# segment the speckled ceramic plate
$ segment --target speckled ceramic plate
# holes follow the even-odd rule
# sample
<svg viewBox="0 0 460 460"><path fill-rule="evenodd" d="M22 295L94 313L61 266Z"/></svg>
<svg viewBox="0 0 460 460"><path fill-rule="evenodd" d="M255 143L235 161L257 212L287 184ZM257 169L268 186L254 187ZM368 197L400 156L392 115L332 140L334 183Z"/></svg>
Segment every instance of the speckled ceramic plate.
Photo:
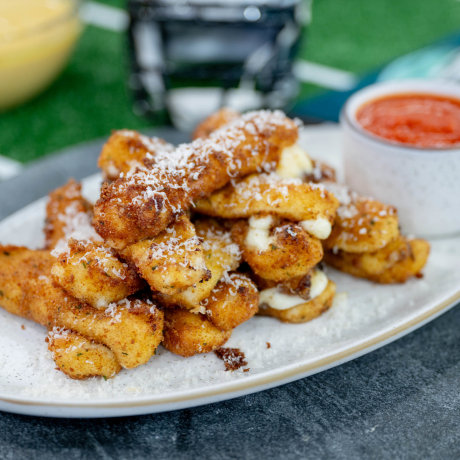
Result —
<svg viewBox="0 0 460 460"><path fill-rule="evenodd" d="M186 359L174 355L163 349L148 364L134 370L124 371L111 380L95 379L84 381L73 381L57 370L47 350L44 328L0 310L0 343L1 355L0 378L0 410L33 415L65 417L99 417L132 415L166 411L220 401L277 386L327 369L369 352L394 340L430 321L460 300L460 237L432 241L432 252L423 279L414 279L404 285L379 286L329 269L329 276L337 283L338 291L333 307L319 318L305 324L289 325L270 318L258 317L236 328L227 346L240 348L246 355L250 372L225 372L223 364L214 354L202 355ZM43 224L45 199L40 199L0 223L0 242L38 247L42 243L41 230ZM337 126L306 128L301 140L312 156L327 161L340 169L340 136ZM100 178L90 177L84 181L85 195L95 198Z"/></svg>

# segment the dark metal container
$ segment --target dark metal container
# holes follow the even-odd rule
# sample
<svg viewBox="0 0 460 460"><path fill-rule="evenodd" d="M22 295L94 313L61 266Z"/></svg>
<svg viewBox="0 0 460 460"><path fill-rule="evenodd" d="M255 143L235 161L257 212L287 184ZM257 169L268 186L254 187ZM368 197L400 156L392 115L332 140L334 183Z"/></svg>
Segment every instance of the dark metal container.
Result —
<svg viewBox="0 0 460 460"><path fill-rule="evenodd" d="M299 0L129 0L130 17L129 38L131 62L131 72L130 85L135 95L135 111L171 121L179 128L188 130L201 119L224 105L241 110L248 110L262 107L277 108L282 107L297 93L297 85L292 73L292 64L298 45L303 21L302 8L307 5Z"/></svg>

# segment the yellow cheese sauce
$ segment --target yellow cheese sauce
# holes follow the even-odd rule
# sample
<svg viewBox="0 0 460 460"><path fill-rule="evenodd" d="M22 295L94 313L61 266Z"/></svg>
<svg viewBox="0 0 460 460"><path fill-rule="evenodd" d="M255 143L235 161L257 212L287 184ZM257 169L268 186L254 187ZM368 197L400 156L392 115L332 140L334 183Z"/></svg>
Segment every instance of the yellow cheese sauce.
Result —
<svg viewBox="0 0 460 460"><path fill-rule="evenodd" d="M0 111L25 101L45 88L56 76L66 63L80 32L81 28L77 13L75 0L0 0Z"/></svg>

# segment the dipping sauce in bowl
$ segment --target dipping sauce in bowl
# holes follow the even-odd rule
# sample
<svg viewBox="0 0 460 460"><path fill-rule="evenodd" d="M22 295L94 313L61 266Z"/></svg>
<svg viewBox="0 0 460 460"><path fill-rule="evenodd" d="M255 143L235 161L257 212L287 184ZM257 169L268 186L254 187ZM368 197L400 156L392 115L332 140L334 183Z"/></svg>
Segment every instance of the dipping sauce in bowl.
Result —
<svg viewBox="0 0 460 460"><path fill-rule="evenodd" d="M449 148L456 145L460 145L460 99L433 94L415 93L409 94L396 94L376 99L366 103L357 110L356 119L362 128L379 137L395 142L423 148Z"/></svg>
<svg viewBox="0 0 460 460"><path fill-rule="evenodd" d="M460 84L439 80L402 80L377 83L357 91L348 99L341 113L343 162L345 182L360 195L373 197L380 201L397 207L399 214L399 223L404 232L427 237L438 237L460 234Z"/></svg>

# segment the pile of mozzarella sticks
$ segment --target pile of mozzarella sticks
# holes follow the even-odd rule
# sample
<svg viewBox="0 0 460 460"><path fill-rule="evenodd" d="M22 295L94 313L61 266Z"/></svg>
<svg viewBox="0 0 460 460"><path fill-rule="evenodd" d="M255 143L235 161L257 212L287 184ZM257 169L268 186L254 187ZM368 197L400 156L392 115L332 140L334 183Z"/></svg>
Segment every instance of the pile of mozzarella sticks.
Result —
<svg viewBox="0 0 460 460"><path fill-rule="evenodd" d="M314 160L298 145L298 124L280 112L261 111L242 114L223 108L198 125L191 143L174 146L160 139L125 130L114 132L102 149L98 163L104 176L100 197L94 205L83 198L80 184L72 180L50 194L46 211L45 248L38 250L15 246L0 246L0 305L10 312L40 323L48 329L48 347L58 368L72 378L112 377L122 369L133 368L150 361L158 346L185 357L218 349L226 342L236 327L257 314L274 317L284 322L306 322L318 316L332 305L336 287L321 268L324 262L353 275L381 283L400 283L420 274L429 254L429 244L423 240L406 238L400 234L397 213L394 208L369 198L361 197L335 181L335 172L331 167Z"/></svg>

